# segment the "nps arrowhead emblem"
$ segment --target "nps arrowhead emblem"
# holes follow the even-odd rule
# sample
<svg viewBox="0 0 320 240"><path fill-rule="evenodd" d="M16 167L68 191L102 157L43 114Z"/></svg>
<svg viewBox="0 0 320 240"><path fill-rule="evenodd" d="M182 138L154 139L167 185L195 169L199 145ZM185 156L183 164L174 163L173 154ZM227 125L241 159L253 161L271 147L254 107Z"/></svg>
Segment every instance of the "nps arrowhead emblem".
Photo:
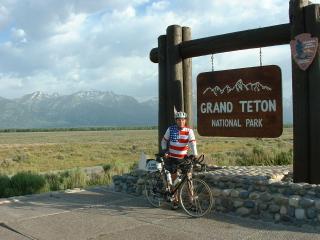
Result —
<svg viewBox="0 0 320 240"><path fill-rule="evenodd" d="M311 64L313 61L315 57L318 50L318 38L316 37L311 37L311 34L307 33L303 33L296 36L295 39L290 41L290 45L293 59L299 67L301 69L305 71Z"/></svg>

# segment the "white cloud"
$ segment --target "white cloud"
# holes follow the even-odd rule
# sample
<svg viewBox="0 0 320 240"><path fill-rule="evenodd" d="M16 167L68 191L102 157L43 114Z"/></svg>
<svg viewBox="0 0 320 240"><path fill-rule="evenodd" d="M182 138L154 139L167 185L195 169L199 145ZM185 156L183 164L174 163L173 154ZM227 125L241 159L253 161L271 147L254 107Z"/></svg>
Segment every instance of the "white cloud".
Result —
<svg viewBox="0 0 320 240"><path fill-rule="evenodd" d="M170 4L170 2L168 1L159 1L157 2L153 2L150 8L150 10L155 11L162 11L168 9L168 7Z"/></svg>
<svg viewBox="0 0 320 240"><path fill-rule="evenodd" d="M0 4L0 31L4 28L9 20L9 13L6 7L5 6L1 6Z"/></svg>
<svg viewBox="0 0 320 240"><path fill-rule="evenodd" d="M4 75L5 74L0 74L0 78L1 82L6 82L6 84L4 85L0 84L0 90L5 91L9 88L15 88L15 89L23 87L23 83L22 79L12 74L8 74Z"/></svg>
<svg viewBox="0 0 320 240"><path fill-rule="evenodd" d="M125 0L114 1L98 0L93 1L79 0L70 0L64 1L48 0L44 1L34 0L25 1L7 0L0 6L0 29L8 25L12 29L9 35L0 32L0 96L16 96L38 90L52 92L69 93L74 91L88 89L111 90L117 93L143 97L157 94L157 65L150 62L149 57L149 52L152 48L157 46L158 35L165 34L167 26L174 24L191 27L194 39L209 36L284 23L288 22L288 1L278 0L251 0L243 1L237 0L229 1L207 0L200 1L184 0L169 1ZM243 51L215 55L215 68L222 69L259 65L259 49ZM291 77L291 68L290 51L287 47L263 48L263 64L279 64L283 71L283 77L286 95L290 95ZM211 70L210 56L193 59L193 72L194 76L203 71Z"/></svg>
<svg viewBox="0 0 320 240"><path fill-rule="evenodd" d="M128 7L122 10L114 10L112 14L112 16L116 19L114 20L118 20L122 21L135 17L136 13L135 9L131 6L128 6Z"/></svg>
<svg viewBox="0 0 320 240"><path fill-rule="evenodd" d="M82 26L86 19L87 15L82 13L81 14L77 14L71 13L67 20L61 23L57 23L56 27L53 29L56 33L61 34L66 33L72 31L74 31L78 29Z"/></svg>
<svg viewBox="0 0 320 240"><path fill-rule="evenodd" d="M17 42L20 43L26 43L27 41L26 34L24 30L23 29L19 29L13 28L11 30L12 39Z"/></svg>
<svg viewBox="0 0 320 240"><path fill-rule="evenodd" d="M48 40L49 44L57 45L61 48L63 48L63 45L73 43L78 41L81 37L81 30L86 19L87 15L85 14L71 14L68 19L64 22L60 23L60 22L55 23L55 25L53 29L53 33L49 38Z"/></svg>

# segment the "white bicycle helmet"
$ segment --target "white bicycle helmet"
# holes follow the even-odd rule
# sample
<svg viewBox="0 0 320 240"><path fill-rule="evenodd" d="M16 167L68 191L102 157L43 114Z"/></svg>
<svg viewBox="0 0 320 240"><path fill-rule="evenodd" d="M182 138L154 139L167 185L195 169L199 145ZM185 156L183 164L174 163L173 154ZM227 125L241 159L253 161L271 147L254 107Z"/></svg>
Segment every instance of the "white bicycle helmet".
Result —
<svg viewBox="0 0 320 240"><path fill-rule="evenodd" d="M176 112L175 115L175 119L183 118L187 118L187 113L183 112Z"/></svg>

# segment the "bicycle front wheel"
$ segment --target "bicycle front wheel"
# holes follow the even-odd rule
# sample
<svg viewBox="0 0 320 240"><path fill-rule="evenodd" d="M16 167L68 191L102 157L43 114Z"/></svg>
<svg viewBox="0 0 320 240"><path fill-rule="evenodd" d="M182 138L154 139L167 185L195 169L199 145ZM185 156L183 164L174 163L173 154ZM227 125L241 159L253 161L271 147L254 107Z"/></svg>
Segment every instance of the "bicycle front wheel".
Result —
<svg viewBox="0 0 320 240"><path fill-rule="evenodd" d="M210 188L207 183L200 179L193 179L189 180L189 179L185 181L181 187L180 192L180 198L179 196L181 206L187 214L193 217L201 217L210 212L211 209L213 204L213 197Z"/></svg>
<svg viewBox="0 0 320 240"><path fill-rule="evenodd" d="M145 195L150 204L155 207L160 207L163 205L164 201L164 197L165 187L163 181L159 172L155 172L148 174L148 175L145 181Z"/></svg>

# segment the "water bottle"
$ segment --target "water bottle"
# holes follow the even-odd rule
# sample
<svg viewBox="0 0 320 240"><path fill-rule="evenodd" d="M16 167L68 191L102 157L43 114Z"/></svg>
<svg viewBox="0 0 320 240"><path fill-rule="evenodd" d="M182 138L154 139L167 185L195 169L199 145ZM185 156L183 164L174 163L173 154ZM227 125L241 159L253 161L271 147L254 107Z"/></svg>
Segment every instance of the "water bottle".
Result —
<svg viewBox="0 0 320 240"><path fill-rule="evenodd" d="M180 182L182 181L180 174L177 174L177 178L175 180L173 184L175 186Z"/></svg>
<svg viewBox="0 0 320 240"><path fill-rule="evenodd" d="M172 181L171 174L170 172L166 170L165 174L166 172L167 183L170 185L172 185Z"/></svg>

